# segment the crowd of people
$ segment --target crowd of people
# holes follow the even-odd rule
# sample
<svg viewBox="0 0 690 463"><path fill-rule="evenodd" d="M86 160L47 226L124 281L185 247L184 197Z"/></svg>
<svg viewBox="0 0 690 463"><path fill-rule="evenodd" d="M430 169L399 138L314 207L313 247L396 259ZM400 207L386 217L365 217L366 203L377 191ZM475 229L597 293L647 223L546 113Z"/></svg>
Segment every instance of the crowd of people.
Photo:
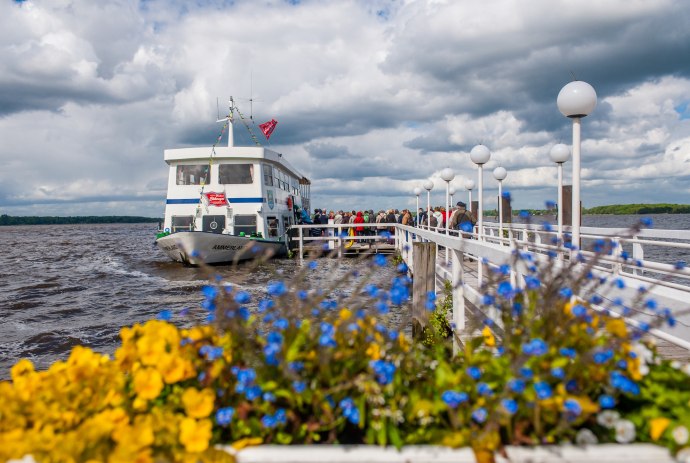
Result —
<svg viewBox="0 0 690 463"><path fill-rule="evenodd" d="M301 211L301 223L314 224L377 224L373 226L353 226L355 236L364 236L380 234L384 232L393 233L394 229L389 224L397 223L403 225L428 227L434 229L445 228L448 221L448 228L466 232L470 232L476 221L472 212L466 208L466 203L459 201L448 212L444 206L436 206L428 212L420 207L416 214L407 209L400 210L396 209L380 210L375 213L372 209L358 211L354 210L350 211L328 211L316 208L311 216L306 211ZM324 230L316 228L314 233L322 234Z"/></svg>

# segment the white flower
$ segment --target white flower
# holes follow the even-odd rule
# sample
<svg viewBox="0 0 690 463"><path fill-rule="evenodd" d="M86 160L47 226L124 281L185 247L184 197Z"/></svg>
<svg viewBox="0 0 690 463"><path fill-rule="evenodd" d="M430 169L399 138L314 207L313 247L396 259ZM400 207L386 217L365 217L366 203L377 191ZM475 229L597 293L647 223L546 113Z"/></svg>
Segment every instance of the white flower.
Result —
<svg viewBox="0 0 690 463"><path fill-rule="evenodd" d="M614 410L605 410L597 415L597 423L602 426L608 429L613 428L616 423L620 418L620 414Z"/></svg>
<svg viewBox="0 0 690 463"><path fill-rule="evenodd" d="M635 426L631 421L627 420L618 420L615 425L615 440L620 443L629 443L635 440Z"/></svg>
<svg viewBox="0 0 690 463"><path fill-rule="evenodd" d="M685 447L684 449L680 449L676 455L676 461L679 463L690 463L690 447Z"/></svg>
<svg viewBox="0 0 690 463"><path fill-rule="evenodd" d="M674 428L672 432L672 435L676 443L680 445L683 445L687 443L690 437L689 431L686 427L681 425Z"/></svg>
<svg viewBox="0 0 690 463"><path fill-rule="evenodd" d="M650 370L648 365L644 363L640 363L639 366L639 370L638 370L641 376L646 376L649 372Z"/></svg>
<svg viewBox="0 0 690 463"><path fill-rule="evenodd" d="M637 343L632 346L632 350L640 360L641 363L651 363L653 360L653 355L652 351L647 348L643 343Z"/></svg>
<svg viewBox="0 0 690 463"><path fill-rule="evenodd" d="M680 362L676 360L674 360L670 362L670 366L673 368L677 370L681 368L681 366L682 366Z"/></svg>
<svg viewBox="0 0 690 463"><path fill-rule="evenodd" d="M598 440L595 434L589 429L583 428L578 431L576 435L575 440L576 444L581 446L590 445L594 445L598 443Z"/></svg>

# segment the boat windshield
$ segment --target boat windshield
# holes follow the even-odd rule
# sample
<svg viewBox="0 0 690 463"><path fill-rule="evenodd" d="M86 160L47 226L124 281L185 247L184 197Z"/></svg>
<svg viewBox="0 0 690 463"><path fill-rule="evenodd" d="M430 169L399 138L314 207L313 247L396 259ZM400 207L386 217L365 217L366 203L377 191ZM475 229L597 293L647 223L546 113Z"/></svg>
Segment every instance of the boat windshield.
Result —
<svg viewBox="0 0 690 463"><path fill-rule="evenodd" d="M219 184L252 184L253 182L254 166L251 164L221 164L219 167Z"/></svg>
<svg viewBox="0 0 690 463"><path fill-rule="evenodd" d="M177 165L176 178L177 178L176 185L200 185L208 183L209 175L209 164L196 164L192 165Z"/></svg>

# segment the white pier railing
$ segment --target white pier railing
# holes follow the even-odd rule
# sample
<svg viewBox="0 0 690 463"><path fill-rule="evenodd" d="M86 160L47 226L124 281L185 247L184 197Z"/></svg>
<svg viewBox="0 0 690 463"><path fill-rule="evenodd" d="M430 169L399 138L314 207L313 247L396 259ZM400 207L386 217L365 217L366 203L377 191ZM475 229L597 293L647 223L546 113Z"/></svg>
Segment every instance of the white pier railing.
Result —
<svg viewBox="0 0 690 463"><path fill-rule="evenodd" d="M452 283L453 307L452 320L458 330L464 330L466 325L465 309L467 301L477 308L481 307L482 292L480 288L487 268L510 262L513 251L517 249L532 253L536 259L547 259L547 253L557 252L559 256L553 265L565 265L569 250L551 244L556 232L546 231L537 226L516 225L504 226L504 237L499 236L498 224L486 223L481 240L476 232L471 239L462 237L454 230L420 228L393 224L343 224L297 225L298 236L292 239L299 241L298 250L301 262L308 243L320 243L342 255L345 242L370 242L374 253L381 242L393 244L414 275L414 242L433 242L437 248L435 269L438 281L448 280ZM684 313L690 306L690 269L676 269L674 263L648 259L650 247L662 248L666 254L676 257L681 253L690 252L690 231L678 230L642 230L629 237L625 230L615 229L583 227L581 235L584 244L604 237L618 244L612 256L600 256L594 271L603 276L615 275L625 282L625 288L616 288L601 296L609 302L619 298L632 300L641 286L647 287L650 295L656 299L660 307L669 308L676 316L676 327L650 330L650 334L690 351L690 314ZM391 236L345 236L350 227L383 227L394 232ZM514 285L522 285L524 281L519 269L513 269L510 278ZM308 236L311 228L325 229L331 236ZM635 319L623 317L631 325L636 325L653 314L643 314ZM488 317L494 319L496 314L484 313Z"/></svg>

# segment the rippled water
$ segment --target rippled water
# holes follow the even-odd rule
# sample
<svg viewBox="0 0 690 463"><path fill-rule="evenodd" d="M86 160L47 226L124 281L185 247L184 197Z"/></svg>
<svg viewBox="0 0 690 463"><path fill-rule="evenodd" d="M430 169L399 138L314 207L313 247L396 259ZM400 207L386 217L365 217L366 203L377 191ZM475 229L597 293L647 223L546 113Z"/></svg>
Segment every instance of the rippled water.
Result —
<svg viewBox="0 0 690 463"><path fill-rule="evenodd" d="M155 224L109 224L105 225L76 225L0 227L0 239L3 244L0 259L0 379L8 378L10 366L23 357L32 359L38 368L44 368L55 360L64 358L72 347L78 344L87 345L101 352L112 353L117 345L119 328L154 318L162 309L171 309L174 314L173 322L183 326L202 319L205 315L198 305L202 299L199 289L207 282L204 269L184 267L171 261L154 247ZM257 298L263 296L267 282L283 275L289 277L299 270L294 260L273 260L256 268L251 265L213 267L214 271L236 287L250 292ZM319 269L308 274L310 287L325 289L334 282L341 281L353 268L364 265L351 258L340 262L333 259L319 259ZM638 220L639 216L584 216L582 225L624 228ZM652 215L656 228L690 229L690 215ZM391 280L394 269L388 268L373 275L377 283ZM671 263L688 256L673 252L666 256L658 256ZM400 319L407 308L393 315L394 322ZM187 317L180 316L179 312L186 308L190 309ZM339 289L343 294L351 284Z"/></svg>
<svg viewBox="0 0 690 463"><path fill-rule="evenodd" d="M208 280L204 269L185 267L171 261L154 246L155 224L106 224L100 225L77 225L0 227L0 239L3 245L0 257L0 380L9 378L9 368L20 358L29 358L41 369L58 359L64 359L73 346L80 344L89 346L100 352L112 353L119 342L119 328L154 318L162 309L170 309L174 314L172 322L182 326L202 320L207 314L198 306L202 299L200 289ZM265 295L266 283L283 275L291 278L300 269L295 260L279 259L262 265L216 266L213 271L235 287L250 292L254 300ZM366 265L354 259L346 259L340 264L334 259L323 258L318 260L318 268L308 273L310 287L327 289L335 282L340 281L354 269ZM372 281L379 284L394 277L393 267L372 274ZM401 314L394 314L392 322L399 320ZM178 315L184 309L188 309L189 315ZM336 291L347 295L347 288Z"/></svg>

